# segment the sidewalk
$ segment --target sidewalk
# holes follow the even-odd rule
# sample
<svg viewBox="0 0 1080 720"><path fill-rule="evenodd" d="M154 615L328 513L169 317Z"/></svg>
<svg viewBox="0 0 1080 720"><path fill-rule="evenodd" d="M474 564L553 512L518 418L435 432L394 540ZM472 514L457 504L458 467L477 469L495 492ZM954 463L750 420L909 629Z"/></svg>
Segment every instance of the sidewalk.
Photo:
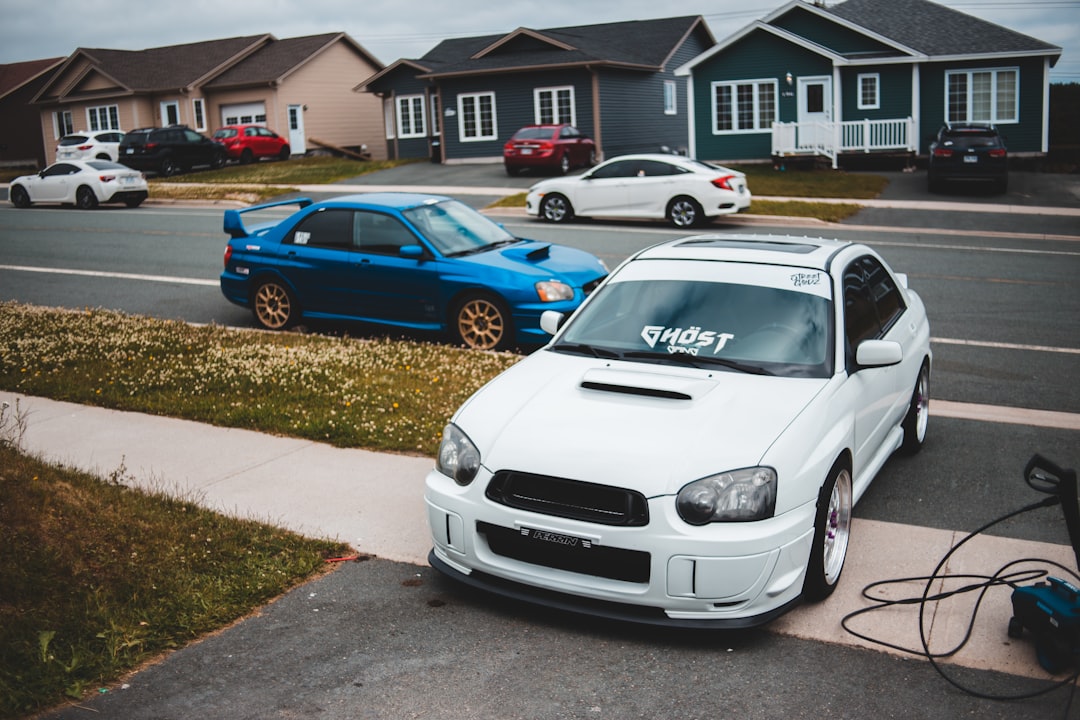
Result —
<svg viewBox="0 0 1080 720"><path fill-rule="evenodd" d="M430 544L424 500L424 478L434 462L429 458L377 453L174 419L110 410L0 392L0 401L18 405L28 420L23 449L48 461L118 479L127 485L175 492L224 513L268 522L306 535L339 539L366 553L397 562L425 565ZM828 602L800 607L768 626L769 631L805 639L883 650L846 632L839 623L846 614L869 604L859 594L867 584L891 578L928 575L963 533L857 519L842 583ZM1012 610L1008 588L989 593L980 610L973 637L948 663L1045 679L1030 642L1010 643L1005 630ZM966 545L945 570L951 574L991 572L1009 558L1045 558L1071 567L1075 559L1067 546L982 536ZM878 639L914 649L921 648L917 604L881 611L854 620L853 628ZM927 607L926 625L930 648L936 652L957 644L965 632L975 599L973 595ZM899 591L902 596L922 596L922 584L912 584Z"/></svg>

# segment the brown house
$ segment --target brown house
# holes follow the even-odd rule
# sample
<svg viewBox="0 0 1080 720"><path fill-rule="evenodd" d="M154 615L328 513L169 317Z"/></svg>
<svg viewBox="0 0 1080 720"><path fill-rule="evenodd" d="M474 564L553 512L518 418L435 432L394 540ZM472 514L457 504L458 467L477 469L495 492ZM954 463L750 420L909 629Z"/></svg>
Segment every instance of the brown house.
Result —
<svg viewBox="0 0 1080 720"><path fill-rule="evenodd" d="M182 124L206 134L225 124L252 123L264 125L287 137L294 154L303 154L323 144L352 148L367 145L375 158L385 157L380 100L352 92L355 79L382 69L380 62L343 32L279 40L269 34L215 40L135 51L80 48L65 60L32 100L40 114L40 125L49 163L54 159L56 141L65 134L82 130L115 129L124 130Z"/></svg>
<svg viewBox="0 0 1080 720"><path fill-rule="evenodd" d="M46 158L46 150L39 128L39 110L30 103L51 76L52 71L63 62L64 58L47 59L0 65L0 166L44 166Z"/></svg>

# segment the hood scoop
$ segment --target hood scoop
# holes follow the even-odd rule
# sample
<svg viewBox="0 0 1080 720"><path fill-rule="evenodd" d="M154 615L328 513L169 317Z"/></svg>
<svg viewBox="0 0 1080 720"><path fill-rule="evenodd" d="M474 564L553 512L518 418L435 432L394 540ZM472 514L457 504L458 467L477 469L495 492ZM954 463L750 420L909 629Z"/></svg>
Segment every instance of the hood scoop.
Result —
<svg viewBox="0 0 1080 720"><path fill-rule="evenodd" d="M600 368L587 371L583 377L580 385L581 389L612 393L673 400L688 401L701 398L716 386L715 381L646 372L632 372Z"/></svg>
<svg viewBox="0 0 1080 720"><path fill-rule="evenodd" d="M522 258L533 263L550 257L551 244L531 242L527 247L511 247L503 251L504 256L514 258Z"/></svg>

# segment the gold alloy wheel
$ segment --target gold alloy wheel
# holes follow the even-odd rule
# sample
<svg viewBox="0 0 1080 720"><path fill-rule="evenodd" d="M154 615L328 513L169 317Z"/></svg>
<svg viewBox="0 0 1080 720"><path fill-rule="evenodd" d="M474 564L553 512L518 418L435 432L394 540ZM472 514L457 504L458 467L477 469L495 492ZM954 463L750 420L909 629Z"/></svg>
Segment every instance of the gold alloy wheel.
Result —
<svg viewBox="0 0 1080 720"><path fill-rule="evenodd" d="M293 304L292 299L287 289L275 282L267 282L259 286L255 294L253 304L256 318L265 328L273 330L283 329L291 322L293 313Z"/></svg>
<svg viewBox="0 0 1080 720"><path fill-rule="evenodd" d="M507 323L502 309L494 301L481 297L468 300L459 307L456 319L458 334L462 341L470 348L487 350L494 349L502 344L507 332Z"/></svg>

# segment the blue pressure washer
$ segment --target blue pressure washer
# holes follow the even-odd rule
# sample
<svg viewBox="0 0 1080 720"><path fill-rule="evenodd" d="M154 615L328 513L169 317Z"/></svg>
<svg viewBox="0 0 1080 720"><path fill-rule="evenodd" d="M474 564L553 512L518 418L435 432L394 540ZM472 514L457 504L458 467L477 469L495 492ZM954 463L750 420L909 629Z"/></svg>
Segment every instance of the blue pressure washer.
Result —
<svg viewBox="0 0 1080 720"><path fill-rule="evenodd" d="M1021 638L1026 628L1033 635L1038 663L1051 674L1062 673L1080 660L1080 589L1065 580L1055 577L1048 577L1046 582L1014 589L1012 596L1013 616L1008 623L1008 635L1012 638ZM1033 489L1056 497L1062 506L1067 528L1077 564L1080 570L1080 505L1078 501L1077 476L1075 470L1062 468L1037 454L1028 463L1024 472L1025 480Z"/></svg>

